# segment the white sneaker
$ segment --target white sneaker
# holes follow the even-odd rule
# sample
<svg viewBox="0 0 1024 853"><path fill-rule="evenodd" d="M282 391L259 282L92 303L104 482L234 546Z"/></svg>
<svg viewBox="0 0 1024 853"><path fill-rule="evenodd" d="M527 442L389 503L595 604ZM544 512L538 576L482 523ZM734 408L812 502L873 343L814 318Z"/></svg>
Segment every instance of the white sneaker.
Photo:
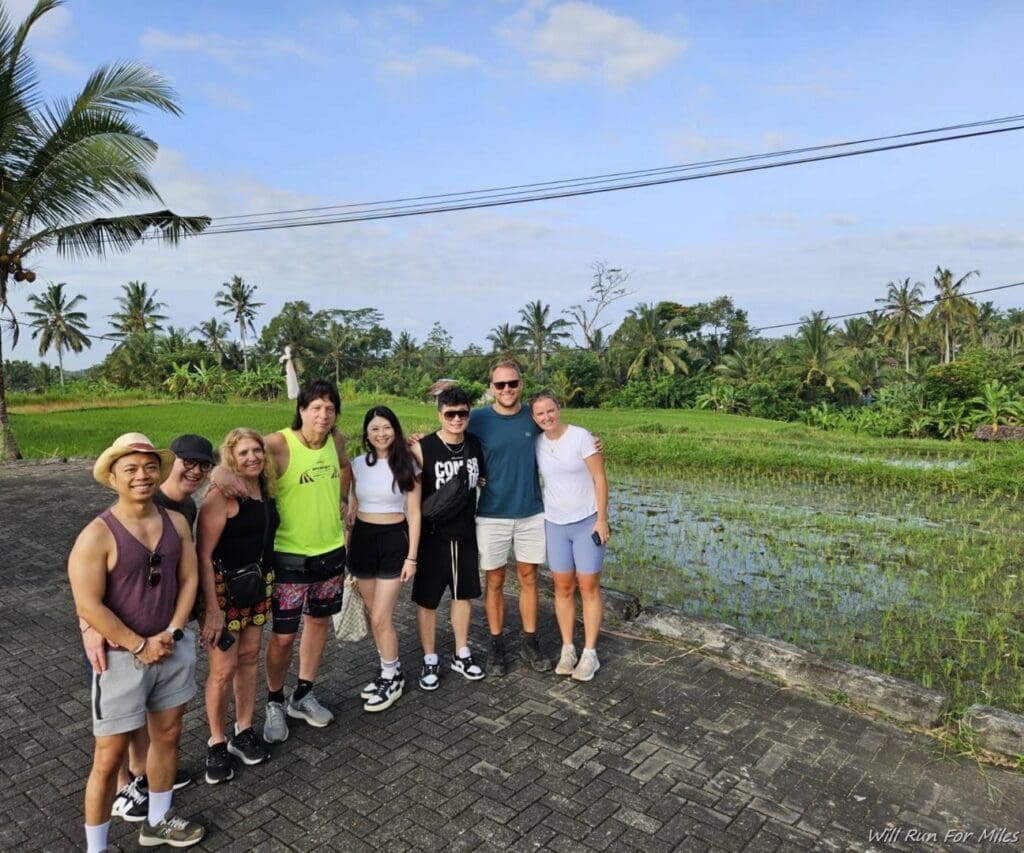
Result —
<svg viewBox="0 0 1024 853"><path fill-rule="evenodd" d="M559 659L555 669L555 674L563 676L568 676L572 675L578 660L574 645L563 645Z"/></svg>
<svg viewBox="0 0 1024 853"><path fill-rule="evenodd" d="M585 682L592 680L595 674L600 668L600 664L597 654L595 650L584 649L578 663L572 672L572 679Z"/></svg>

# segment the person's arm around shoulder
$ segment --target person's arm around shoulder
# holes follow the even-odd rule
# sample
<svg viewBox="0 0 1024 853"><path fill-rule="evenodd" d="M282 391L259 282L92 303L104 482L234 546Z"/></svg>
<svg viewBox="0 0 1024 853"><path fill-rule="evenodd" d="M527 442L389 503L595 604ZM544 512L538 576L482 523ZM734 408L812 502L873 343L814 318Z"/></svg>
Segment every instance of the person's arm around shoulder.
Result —
<svg viewBox="0 0 1024 853"><path fill-rule="evenodd" d="M108 564L116 555L116 544L108 528L100 519L96 519L81 532L68 558L68 575L78 616L109 644L128 650L146 664L157 662L170 654L173 645L169 635L144 637L127 626L103 603L108 577ZM90 660L96 672L97 661Z"/></svg>
<svg viewBox="0 0 1024 853"><path fill-rule="evenodd" d="M218 488L213 487L209 491L199 512L198 527L197 557L199 581L203 594L205 609L200 621L200 644L207 647L216 645L224 626L224 615L219 606L217 597L212 555L222 535L228 516L228 509L233 499L227 498Z"/></svg>
<svg viewBox="0 0 1024 853"><path fill-rule="evenodd" d="M584 430L581 443L584 453L588 453L586 448L591 448L591 452L584 456L584 461L592 477L595 488L597 508L597 516L593 529L599 535L602 544L606 544L610 536L610 527L608 519L608 503L609 491L604 459L596 439Z"/></svg>
<svg viewBox="0 0 1024 853"><path fill-rule="evenodd" d="M181 554L177 569L178 591L171 623L169 627L184 628L194 607L198 585L198 578L196 549L186 520L180 515L168 514L180 538Z"/></svg>

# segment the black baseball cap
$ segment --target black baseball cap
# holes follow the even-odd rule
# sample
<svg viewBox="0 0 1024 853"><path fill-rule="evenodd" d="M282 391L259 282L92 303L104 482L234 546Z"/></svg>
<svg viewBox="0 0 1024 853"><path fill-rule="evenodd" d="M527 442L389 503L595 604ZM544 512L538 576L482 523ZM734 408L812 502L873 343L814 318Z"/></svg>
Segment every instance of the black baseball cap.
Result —
<svg viewBox="0 0 1024 853"><path fill-rule="evenodd" d="M170 449L177 458L204 461L215 465L216 461L214 457L212 444L204 437L194 434L186 434L178 437L171 442Z"/></svg>

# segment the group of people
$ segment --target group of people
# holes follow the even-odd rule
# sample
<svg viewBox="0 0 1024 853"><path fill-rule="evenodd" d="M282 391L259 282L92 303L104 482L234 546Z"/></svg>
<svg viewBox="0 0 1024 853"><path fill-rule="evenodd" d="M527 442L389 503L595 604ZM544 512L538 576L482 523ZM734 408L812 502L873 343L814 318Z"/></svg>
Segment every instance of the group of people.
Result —
<svg viewBox="0 0 1024 853"><path fill-rule="evenodd" d="M288 739L290 718L325 727L334 716L313 694L333 615L340 611L346 567L366 606L380 665L360 694L367 712L385 711L406 689L393 613L403 585L410 582L423 658L417 685L427 691L438 689L443 668L437 650L437 608L448 590L454 645L446 669L473 681L507 673L508 661L503 635L505 567L511 552L516 562L522 630L518 655L538 672L553 668L537 639L538 565L546 559L554 579L555 608L562 644L554 672L588 682L600 667L595 647L602 617L600 575L608 536L608 490L600 444L584 429L562 423L557 399L545 390L523 406L521 373L515 362L500 362L490 372L493 405L473 410L464 390L451 386L437 395L438 431L406 438L396 415L384 405L371 408L364 417L361 453L350 461L336 423L341 404L335 384L318 378L300 389L292 426L266 436L247 428L233 429L223 440L217 465L210 442L198 435L180 436L164 451L136 432L121 436L95 461L95 480L117 492L117 502L81 531L69 558L69 574L91 676L95 753L85 795L87 853L105 851L111 814L141 823L139 845L188 847L202 840L204 827L171 811L173 791L191 780L176 769L184 708L195 693L196 642L188 623L197 618L199 644L210 656L205 696L209 730L205 780L213 785L233 778L236 759L253 766L269 758L268 745ZM475 658L469 644L472 601L483 594L490 640L486 663ZM268 700L262 730L254 724L262 628L272 623L264 664ZM584 644L578 655L574 640L576 588L582 598ZM298 638L297 684L286 698L285 683ZM193 496L210 477L211 485L198 511ZM233 693L236 721L228 728L229 697Z"/></svg>

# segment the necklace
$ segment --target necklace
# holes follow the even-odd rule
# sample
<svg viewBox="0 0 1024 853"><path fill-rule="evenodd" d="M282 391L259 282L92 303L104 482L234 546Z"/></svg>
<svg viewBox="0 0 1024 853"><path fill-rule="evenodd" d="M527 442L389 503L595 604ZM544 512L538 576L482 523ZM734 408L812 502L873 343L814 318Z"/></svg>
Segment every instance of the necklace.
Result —
<svg viewBox="0 0 1024 853"><path fill-rule="evenodd" d="M465 446L465 440L464 440L456 446L450 445L438 434L438 437L451 455L453 456L462 454Z"/></svg>

